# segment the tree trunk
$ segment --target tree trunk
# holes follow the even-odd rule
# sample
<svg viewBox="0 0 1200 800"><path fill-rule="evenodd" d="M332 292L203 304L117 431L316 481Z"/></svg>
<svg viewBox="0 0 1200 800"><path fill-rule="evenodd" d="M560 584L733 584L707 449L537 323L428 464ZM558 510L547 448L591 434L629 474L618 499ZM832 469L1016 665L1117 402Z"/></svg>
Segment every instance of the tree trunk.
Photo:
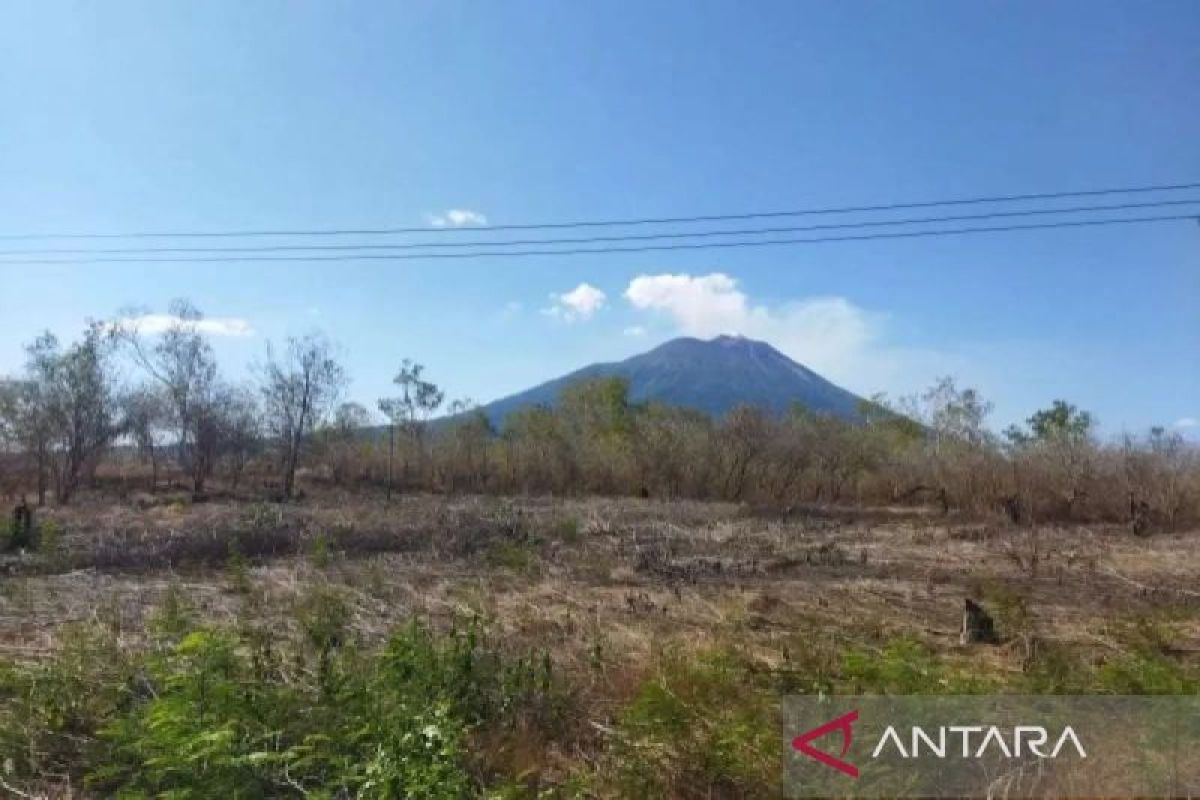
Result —
<svg viewBox="0 0 1200 800"><path fill-rule="evenodd" d="M395 427L394 423L389 426L389 450L387 476L387 500L390 501L392 497L394 452L395 446Z"/></svg>

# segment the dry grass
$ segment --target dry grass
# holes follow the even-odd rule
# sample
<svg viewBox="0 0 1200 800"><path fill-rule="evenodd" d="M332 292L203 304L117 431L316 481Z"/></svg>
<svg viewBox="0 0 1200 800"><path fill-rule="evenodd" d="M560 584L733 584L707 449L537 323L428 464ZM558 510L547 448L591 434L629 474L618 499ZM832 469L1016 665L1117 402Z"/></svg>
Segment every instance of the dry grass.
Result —
<svg viewBox="0 0 1200 800"><path fill-rule="evenodd" d="M855 640L902 634L918 637L940 652L955 652L962 597L1018 599L1028 612L1008 635L1029 635L1100 648L1112 615L1167 611L1183 617L1184 651L1200 643L1199 594L1192 578L1200 572L1194 532L1135 539L1124 526L1077 526L1031 531L999 523L890 510L764 514L730 504L628 500L406 496L393 502L323 492L291 506L232 501L119 505L95 496L67 509L46 510L60 532L56 553L5 556L0 594L0 654L32 658L54 646L56 628L67 622L99 618L136 642L148 613L174 585L206 619L232 621L248 611L286 624L291 606L315 583L342 586L354 607L354 627L372 641L412 614L443 622L465 613L485 615L515 643L549 646L567 662L611 656L636 667L667 640L691 646L730 640L770 661L802 631ZM1020 652L1002 648L981 656L1018 668ZM247 564L230 572L231 552Z"/></svg>
<svg viewBox="0 0 1200 800"><path fill-rule="evenodd" d="M118 645L135 651L147 644L147 625L169 594L183 599L201 621L302 635L303 607L323 588L334 588L350 608L350 627L365 644L378 643L414 616L444 629L467 617L485 619L489 632L513 651L552 653L556 672L567 678L578 715L559 739L507 734L494 742L476 741L479 761L507 776L529 775L553 785L581 773L604 775L622 758L615 732L672 654L709 654L732 650L749 670L779 677L820 668L847 648L881 652L898 637L919 640L944 663L971 674L1021 676L1033 640L1065 646L1089 659L1123 651L1131 619L1170 619L1171 656L1191 660L1200 649L1200 561L1195 532L1134 538L1126 526L1015 527L997 519L963 518L903 509L807 509L784 514L729 504L641 500L404 496L389 504L378 498L317 492L298 503L282 505L230 499L193 504L181 497L121 504L100 496L38 515L56 531L53 549L0 558L0 659L40 661L55 649L67 624L94 620L117 634ZM997 618L1001 645L962 647L957 638L964 596L982 600ZM671 797L712 797L712 776L699 776L691 789L684 759L673 765ZM755 780L774 780L775 767L758 765ZM47 796L76 796L52 781Z"/></svg>

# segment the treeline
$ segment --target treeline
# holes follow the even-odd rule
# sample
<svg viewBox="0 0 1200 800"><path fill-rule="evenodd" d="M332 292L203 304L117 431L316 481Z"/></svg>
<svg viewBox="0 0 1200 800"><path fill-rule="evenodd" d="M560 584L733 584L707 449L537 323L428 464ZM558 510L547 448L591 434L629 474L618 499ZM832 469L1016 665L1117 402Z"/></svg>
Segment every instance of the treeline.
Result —
<svg viewBox="0 0 1200 800"><path fill-rule="evenodd" d="M64 345L48 331L28 345L24 374L0 382L0 441L4 458L1 470L7 493L34 491L42 505L51 491L57 503L68 503L82 485L94 483L100 465L119 445L134 449L151 468L153 490L163 468L181 474L197 494L203 493L210 478L219 474L235 489L248 465L266 457L291 496L302 450L325 419L347 379L335 356L333 346L318 334L288 340L281 352L269 347L254 382L239 386L221 378L212 346L203 333L202 314L187 301L176 301L171 308L170 324L149 342L135 321L91 322L79 341ZM125 379L125 367L134 366L134 380Z"/></svg>
<svg viewBox="0 0 1200 800"><path fill-rule="evenodd" d="M991 406L972 389L960 389L946 378L921 395L891 406L880 399L863 403L856 421L811 412L798 405L782 416L751 407L739 407L718 420L696 411L654 403L632 403L624 379L608 378L568 386L554 407L529 407L513 413L497 431L480 411L466 411L426 432L429 443L414 435L403 436L404 488L439 491L576 494L581 493L728 500L785 509L805 504L883 505L932 503L944 510L1003 513L1018 524L1071 519L1133 522L1138 533L1200 520L1200 452L1177 435L1156 427L1143 437L1125 436L1118 444L1098 441L1092 416L1061 400L1030 417L1026 425L995 434L986 425ZM360 438L320 438L329 477L345 485L386 482L386 460L380 444Z"/></svg>
<svg viewBox="0 0 1200 800"><path fill-rule="evenodd" d="M149 492L171 480L203 496L215 479L226 492L269 490L286 499L297 494L297 477L361 490L505 493L603 494L718 499L784 507L800 504L936 504L946 511L1004 512L1017 524L1063 519L1130 521L1138 532L1200 520L1200 458L1195 447L1162 428L1108 443L1098 440L1092 415L1060 400L999 435L987 427L991 406L976 392L944 378L925 393L891 405L880 398L863 404L856 422L810 412L799 405L783 416L744 406L717 420L688 409L630 401L627 383L614 377L568 386L554 407L529 407L511 414L498 431L469 401L450 402L420 365L405 359L395 377L396 396L380 399L375 410L340 399L348 378L332 345L318 334L289 339L280 350L269 348L252 381L236 385L222 378L198 309L178 300L163 331L147 338L134 322L92 323L79 341L64 346L48 333L29 344L25 372L0 383L0 477L8 494L35 492L39 502L67 503L81 486L95 484L102 465L140 461Z"/></svg>

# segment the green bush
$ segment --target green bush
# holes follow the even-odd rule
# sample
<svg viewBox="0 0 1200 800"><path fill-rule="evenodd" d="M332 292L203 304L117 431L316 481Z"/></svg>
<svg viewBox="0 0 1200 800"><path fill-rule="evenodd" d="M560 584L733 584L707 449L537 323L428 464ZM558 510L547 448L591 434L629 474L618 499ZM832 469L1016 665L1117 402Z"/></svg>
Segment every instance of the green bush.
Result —
<svg viewBox="0 0 1200 800"><path fill-rule="evenodd" d="M38 550L43 553L52 556L58 552L61 536L58 524L54 519L44 519L37 527L35 535Z"/></svg>
<svg viewBox="0 0 1200 800"><path fill-rule="evenodd" d="M537 556L532 547L525 543L506 541L497 541L489 547L486 555L489 566L500 569L506 569L519 574L530 575L536 573L538 564Z"/></svg>
<svg viewBox="0 0 1200 800"><path fill-rule="evenodd" d="M881 649L874 652L861 649L849 649L843 657L842 672L838 687L840 694L860 694L927 695L936 694L974 694L999 689L995 680L970 668L957 669L940 659L921 643L913 639L902 637L889 642Z"/></svg>
<svg viewBox="0 0 1200 800"><path fill-rule="evenodd" d="M619 795L632 797L711 796L712 787L722 787L721 796L767 796L773 792L781 767L781 751L778 739L777 697L764 680L756 680L732 654L720 652L694 657L668 653L656 674L645 681L623 715L613 740L612 780Z"/></svg>
<svg viewBox="0 0 1200 800"><path fill-rule="evenodd" d="M172 586L148 624L149 646L133 655L123 653L112 630L96 625L68 629L57 653L42 664L0 666L0 758L13 785L57 774L85 784L100 796L193 798L282 796L455 799L479 794L492 779L501 784L515 778L484 771L468 745L476 736L502 737L508 732L553 731L565 718L567 696L555 686L552 664L546 654L505 654L474 624L442 634L414 622L399 628L381 650L367 654L353 643L345 599L333 589L320 590L296 603L297 624L305 635L292 642L261 626L195 627L179 590Z"/></svg>
<svg viewBox="0 0 1200 800"><path fill-rule="evenodd" d="M55 657L34 665L6 664L0 667L0 759L12 774L28 776L43 774L75 774L80 765L97 756L92 734L114 716L119 706L137 689L137 667L122 654L112 630L100 624L78 624L65 627L60 633L60 645Z"/></svg>
<svg viewBox="0 0 1200 800"><path fill-rule="evenodd" d="M66 626L57 652L40 663L0 665L0 762L14 787L57 775L104 797L245 798L282 796L453 799L480 796L496 798L772 796L780 775L779 699L789 693L894 694L959 694L988 691L1107 693L1197 693L1200 673L1172 657L1173 630L1167 622L1138 620L1108 631L1120 649L1093 666L1065 647L1041 647L1021 675L980 670L980 663L938 656L913 638L897 638L870 649L829 640L795 639L782 660L769 666L732 647L697 654L668 648L594 741L592 727L578 725L575 704L546 652L517 652L501 646L475 618L440 633L416 621L402 625L379 649L367 650L356 641L345 591L325 585L298 599L292 625L265 624L253 613L229 627L197 627L182 591L171 585L147 626L148 642L132 653L121 648L116 629L97 624ZM581 745L595 747L585 765L544 785L528 761L508 754L564 752ZM598 645L590 680L610 676L617 664Z"/></svg>
<svg viewBox="0 0 1200 800"><path fill-rule="evenodd" d="M318 569L324 569L328 567L332 561L331 542L330 537L324 533L318 533L313 540L310 549L310 559L313 566Z"/></svg>
<svg viewBox="0 0 1200 800"><path fill-rule="evenodd" d="M551 532L552 537L568 545L576 545L582 540L581 527L579 518L572 516L559 519L554 525Z"/></svg>

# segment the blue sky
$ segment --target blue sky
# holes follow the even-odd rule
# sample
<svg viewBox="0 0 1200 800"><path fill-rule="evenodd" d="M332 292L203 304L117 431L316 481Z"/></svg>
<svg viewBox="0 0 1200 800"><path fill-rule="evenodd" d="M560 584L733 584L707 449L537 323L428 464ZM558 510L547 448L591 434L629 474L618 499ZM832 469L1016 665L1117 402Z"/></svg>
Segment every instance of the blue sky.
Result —
<svg viewBox="0 0 1200 800"><path fill-rule="evenodd" d="M493 223L683 215L1200 181L1200 6L1194 2L864 3L548 2L293 3L6 3L0 11L0 233L418 225L450 209L473 210ZM173 296L188 296L208 314L254 332L216 338L231 377L242 376L269 340L319 327L343 347L355 398L373 404L404 356L422 361L452 396L489 400L593 361L622 358L682 333L740 332L768 340L855 391L906 394L949 372L994 400L998 427L1062 396L1094 411L1109 433L1200 419L1200 226L1183 223L760 249L449 262L0 266L0 373L20 369L23 343L44 327L71 337L88 316L108 316L133 303L161 312Z"/></svg>

